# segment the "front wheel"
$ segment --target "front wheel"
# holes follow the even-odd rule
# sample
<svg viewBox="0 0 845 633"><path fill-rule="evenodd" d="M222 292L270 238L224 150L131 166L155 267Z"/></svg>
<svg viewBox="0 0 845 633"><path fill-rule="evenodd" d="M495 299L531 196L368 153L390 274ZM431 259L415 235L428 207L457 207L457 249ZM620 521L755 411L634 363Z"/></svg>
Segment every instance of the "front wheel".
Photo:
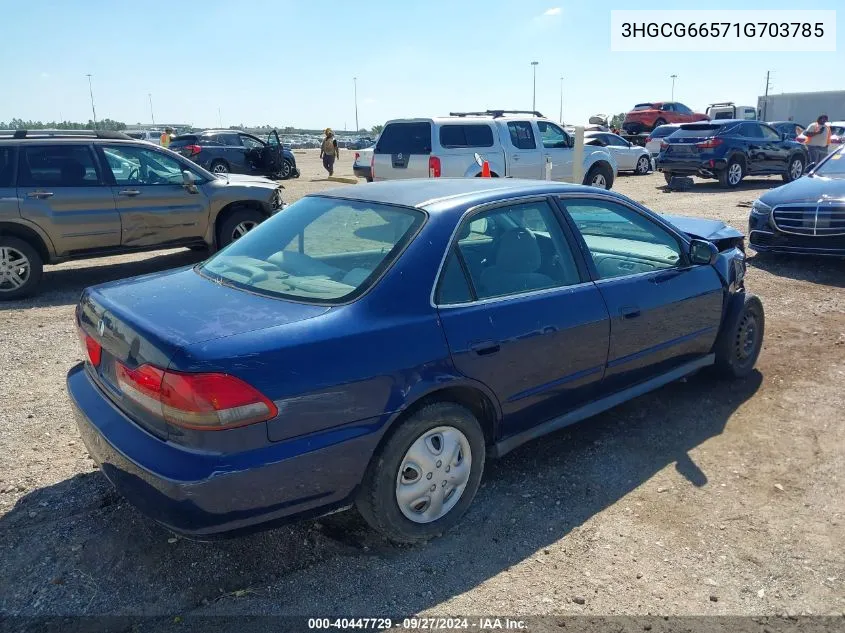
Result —
<svg viewBox="0 0 845 633"><path fill-rule="evenodd" d="M283 159L280 174L281 179L285 180L290 179L293 168L291 163L287 159Z"/></svg>
<svg viewBox="0 0 845 633"><path fill-rule="evenodd" d="M235 211L228 216L218 227L218 248L223 248L242 237L265 219L265 216L257 210L248 208L243 208Z"/></svg>
<svg viewBox="0 0 845 633"><path fill-rule="evenodd" d="M365 475L355 506L369 525L393 541L404 543L420 543L439 535L457 524L471 503L479 486L485 463L486 451L483 431L473 414L463 406L447 401L426 406L405 420L374 457Z"/></svg>
<svg viewBox="0 0 845 633"><path fill-rule="evenodd" d="M800 156L795 156L790 159L787 171L782 175L784 182L791 182L798 179L803 175L805 167L804 159Z"/></svg>
<svg viewBox="0 0 845 633"><path fill-rule="evenodd" d="M609 165L603 164L596 164L591 167L584 179L583 184L610 190L613 183L613 173Z"/></svg>
<svg viewBox="0 0 845 633"><path fill-rule="evenodd" d="M765 325L765 319L763 307L759 298L754 295L746 294L742 306L733 318L726 320L716 342L714 349L716 357L715 366L716 373L723 378L736 379L744 378L751 373L761 351Z"/></svg>
<svg viewBox="0 0 845 633"><path fill-rule="evenodd" d="M635 172L638 175L645 175L649 172L651 165L649 156L642 155L638 160L636 165Z"/></svg>
<svg viewBox="0 0 845 633"><path fill-rule="evenodd" d="M0 300L12 300L26 297L35 293L41 279L43 270L43 261L38 252L27 242L16 237L0 235Z"/></svg>

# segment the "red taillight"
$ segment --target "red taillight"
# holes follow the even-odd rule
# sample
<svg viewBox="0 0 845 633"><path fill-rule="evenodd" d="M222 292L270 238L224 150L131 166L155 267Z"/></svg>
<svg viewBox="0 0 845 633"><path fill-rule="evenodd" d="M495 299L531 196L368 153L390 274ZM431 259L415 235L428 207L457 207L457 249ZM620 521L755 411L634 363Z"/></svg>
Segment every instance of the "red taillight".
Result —
<svg viewBox="0 0 845 633"><path fill-rule="evenodd" d="M278 414L277 406L251 386L236 377L219 373L186 373L163 370L150 364L131 369L118 362L115 365L118 385L124 394L140 406L174 424L186 428L201 430L220 430L243 426L271 419Z"/></svg>
<svg viewBox="0 0 845 633"><path fill-rule="evenodd" d="M187 145L184 149L188 152L190 156L194 156L198 154L202 151L202 148L198 145Z"/></svg>
<svg viewBox="0 0 845 633"><path fill-rule="evenodd" d="M429 178L439 178L441 175L441 162L439 157L433 156L429 156Z"/></svg>
<svg viewBox="0 0 845 633"><path fill-rule="evenodd" d="M651 136L648 136L645 141L645 143L648 143L652 141L653 140Z"/></svg>
<svg viewBox="0 0 845 633"><path fill-rule="evenodd" d="M721 145L724 141L720 138L712 137L700 142L694 145L699 149L713 149Z"/></svg>
<svg viewBox="0 0 845 633"><path fill-rule="evenodd" d="M81 326L78 326L78 335L83 348L86 352L89 362L95 367L99 365L101 360L102 350L102 346L83 330Z"/></svg>
<svg viewBox="0 0 845 633"><path fill-rule="evenodd" d="M666 141L661 141L660 145L660 149L662 150L666 150L669 146L669 143Z"/></svg>

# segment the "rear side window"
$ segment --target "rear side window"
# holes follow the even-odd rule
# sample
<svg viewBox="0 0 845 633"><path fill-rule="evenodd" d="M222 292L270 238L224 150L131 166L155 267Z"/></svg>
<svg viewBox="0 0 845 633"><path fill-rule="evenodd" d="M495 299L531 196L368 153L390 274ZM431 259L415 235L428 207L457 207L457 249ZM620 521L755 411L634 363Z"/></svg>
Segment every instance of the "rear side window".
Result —
<svg viewBox="0 0 845 633"><path fill-rule="evenodd" d="M431 154L431 124L427 122L389 123L382 132L374 152L380 154Z"/></svg>
<svg viewBox="0 0 845 633"><path fill-rule="evenodd" d="M633 109L634 111L638 111L649 110L654 108L654 104L650 103L642 103L640 104L636 104Z"/></svg>
<svg viewBox="0 0 845 633"><path fill-rule="evenodd" d="M6 147L0 147L0 188L9 187L13 186L13 177L14 165L13 161L14 157L13 147Z"/></svg>
<svg viewBox="0 0 845 633"><path fill-rule="evenodd" d="M445 148L467 148L492 147L494 143L492 130L489 125L483 124L470 125L464 124L459 125L442 125L439 132L440 145Z"/></svg>
<svg viewBox="0 0 845 633"><path fill-rule="evenodd" d="M98 174L91 148L86 145L77 145L64 144L60 145L44 145L24 146L21 152L19 168L19 186L28 187L62 187L91 186L99 184Z"/></svg>
<svg viewBox="0 0 845 633"><path fill-rule="evenodd" d="M532 127L530 122L508 122L508 128L512 145L519 149L536 149L536 143Z"/></svg>

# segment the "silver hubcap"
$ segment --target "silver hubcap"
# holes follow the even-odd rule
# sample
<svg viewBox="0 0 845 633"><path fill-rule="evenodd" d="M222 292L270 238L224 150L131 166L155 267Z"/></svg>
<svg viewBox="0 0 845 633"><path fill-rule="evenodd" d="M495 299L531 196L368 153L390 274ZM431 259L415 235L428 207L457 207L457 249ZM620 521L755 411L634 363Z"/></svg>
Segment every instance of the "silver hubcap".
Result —
<svg viewBox="0 0 845 633"><path fill-rule="evenodd" d="M291 170L291 168L290 164L286 161L284 161L282 165L282 175L286 177L290 174Z"/></svg>
<svg viewBox="0 0 845 633"><path fill-rule="evenodd" d="M223 163L219 163L214 165L212 169L213 173L218 174L224 174L228 173L228 169L227 169L226 165L222 164Z"/></svg>
<svg viewBox="0 0 845 633"><path fill-rule="evenodd" d="M599 187L606 188L606 180L603 174L599 173L594 176L591 184L595 187Z"/></svg>
<svg viewBox="0 0 845 633"><path fill-rule="evenodd" d="M22 253L16 249L9 247L0 247L0 292L10 292L18 289L24 286L29 279L31 267L28 258Z"/></svg>
<svg viewBox="0 0 845 633"><path fill-rule="evenodd" d="M793 179L798 179L802 174L803 170L803 166L801 161L796 159L792 164L791 171L791 175Z"/></svg>
<svg viewBox="0 0 845 633"><path fill-rule="evenodd" d="M251 230L257 226L257 222L251 221L244 221L235 226L232 235L233 242L234 241L242 237Z"/></svg>
<svg viewBox="0 0 845 633"><path fill-rule="evenodd" d="M648 159L645 157L640 157L638 164L638 171L643 174L648 171L649 163Z"/></svg>
<svg viewBox="0 0 845 633"><path fill-rule="evenodd" d="M440 426L427 431L414 442L406 453L400 465L396 486L396 499L403 516L416 523L430 523L443 517L458 503L466 487L471 472L472 458L469 442L462 432L452 426Z"/></svg>
<svg viewBox="0 0 845 633"><path fill-rule="evenodd" d="M742 175L742 168L739 163L735 163L729 167L728 178L730 184L735 185L739 183L741 179Z"/></svg>

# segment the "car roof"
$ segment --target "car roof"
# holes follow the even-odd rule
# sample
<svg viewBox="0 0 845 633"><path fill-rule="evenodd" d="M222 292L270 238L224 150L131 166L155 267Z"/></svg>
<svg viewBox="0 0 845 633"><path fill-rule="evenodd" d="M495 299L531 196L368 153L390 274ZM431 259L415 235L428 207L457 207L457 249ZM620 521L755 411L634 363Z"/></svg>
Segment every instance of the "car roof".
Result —
<svg viewBox="0 0 845 633"><path fill-rule="evenodd" d="M488 124L495 121L516 121L535 120L552 121L544 117L538 117L532 114L495 116L483 114L471 114L463 116L445 116L399 119L395 119L387 121L384 126L396 123L422 123L445 124L463 123L468 124Z"/></svg>
<svg viewBox="0 0 845 633"><path fill-rule="evenodd" d="M338 188L309 195L413 207L438 212L458 209L503 199L525 196L570 193L610 194L623 199L619 194L583 185L573 185L540 180L531 180L491 178L438 178L388 181Z"/></svg>

